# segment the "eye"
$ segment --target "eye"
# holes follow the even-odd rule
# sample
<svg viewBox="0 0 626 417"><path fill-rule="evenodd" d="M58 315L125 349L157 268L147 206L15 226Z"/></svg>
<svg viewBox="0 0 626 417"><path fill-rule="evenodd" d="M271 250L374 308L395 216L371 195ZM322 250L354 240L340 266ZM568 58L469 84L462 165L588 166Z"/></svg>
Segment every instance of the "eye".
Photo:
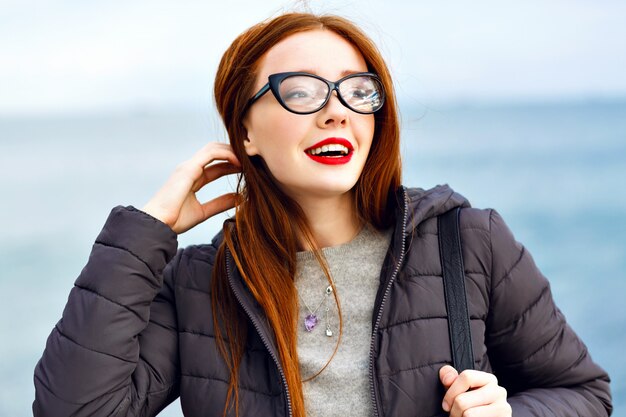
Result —
<svg viewBox="0 0 626 417"><path fill-rule="evenodd" d="M280 85L279 92L282 99L286 102L295 102L316 101L325 96L327 85L322 81L310 76L292 76L285 79Z"/></svg>
<svg viewBox="0 0 626 417"><path fill-rule="evenodd" d="M358 89L354 89L352 92L352 96L358 98L365 98L369 97L372 93L372 90Z"/></svg>
<svg viewBox="0 0 626 417"><path fill-rule="evenodd" d="M376 89L366 88L353 87L348 90L343 94L346 99L369 99L375 97L377 93Z"/></svg>
<svg viewBox="0 0 626 417"><path fill-rule="evenodd" d="M341 86L341 91L342 97L346 100L355 102L376 100L379 94L379 89L377 83L369 77L354 77L345 80Z"/></svg>
<svg viewBox="0 0 626 417"><path fill-rule="evenodd" d="M302 88L294 88L287 91L283 91L281 94L284 100L299 99L309 98L313 96L314 92L308 89Z"/></svg>

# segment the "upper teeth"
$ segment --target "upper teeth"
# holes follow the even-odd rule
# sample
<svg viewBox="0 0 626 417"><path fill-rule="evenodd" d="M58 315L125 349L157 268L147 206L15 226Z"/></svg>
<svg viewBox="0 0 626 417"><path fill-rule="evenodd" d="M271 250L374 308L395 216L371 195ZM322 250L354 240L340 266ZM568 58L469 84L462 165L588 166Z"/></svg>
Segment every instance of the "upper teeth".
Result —
<svg viewBox="0 0 626 417"><path fill-rule="evenodd" d="M339 151L343 153L343 154L347 154L349 153L349 149L345 146L340 144L328 144L330 145L325 145L321 147L315 148L308 151L310 154L314 155L319 154L323 152L335 151Z"/></svg>

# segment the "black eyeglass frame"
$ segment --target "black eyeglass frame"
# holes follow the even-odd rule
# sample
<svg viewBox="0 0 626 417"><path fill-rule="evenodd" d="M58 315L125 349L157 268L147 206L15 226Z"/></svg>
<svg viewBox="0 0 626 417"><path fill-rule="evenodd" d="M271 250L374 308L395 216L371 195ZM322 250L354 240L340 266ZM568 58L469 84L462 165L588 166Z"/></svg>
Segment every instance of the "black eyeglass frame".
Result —
<svg viewBox="0 0 626 417"><path fill-rule="evenodd" d="M368 72L353 73L346 76L337 81L332 82L314 74L303 72L283 72L269 75L267 83L248 101L244 114L249 108L254 103L270 90L280 105L288 111L292 113L304 115L316 113L322 109L329 101L333 91L337 91L337 96L342 105L355 112L361 114L372 114L378 111L383 107L385 100L385 90L382 82L376 74ZM316 110L303 112L293 110L288 107L280 96L279 89L281 82L290 76L306 76L315 78L327 84L329 88L326 99ZM360 111L353 108L344 100L339 91L339 87L342 82L348 79L363 76L370 77L377 81L381 87L380 92L380 99L381 103L379 108L374 111Z"/></svg>

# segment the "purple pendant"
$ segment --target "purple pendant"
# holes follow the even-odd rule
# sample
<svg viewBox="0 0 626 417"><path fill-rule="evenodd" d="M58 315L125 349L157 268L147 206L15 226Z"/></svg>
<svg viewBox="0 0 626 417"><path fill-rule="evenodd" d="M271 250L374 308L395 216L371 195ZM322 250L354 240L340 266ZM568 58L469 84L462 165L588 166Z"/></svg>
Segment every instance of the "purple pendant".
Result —
<svg viewBox="0 0 626 417"><path fill-rule="evenodd" d="M318 317L314 314L310 314L305 317L305 318L304 322L306 331L311 332L315 327L318 323L319 321Z"/></svg>

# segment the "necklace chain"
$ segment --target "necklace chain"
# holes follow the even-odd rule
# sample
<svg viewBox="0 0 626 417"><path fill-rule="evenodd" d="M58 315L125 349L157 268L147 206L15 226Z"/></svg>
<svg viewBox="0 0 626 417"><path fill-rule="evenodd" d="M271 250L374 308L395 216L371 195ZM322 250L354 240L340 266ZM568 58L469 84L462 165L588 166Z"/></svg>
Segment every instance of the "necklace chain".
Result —
<svg viewBox="0 0 626 417"><path fill-rule="evenodd" d="M309 307L308 305L299 293L298 294L301 300L307 309L310 313L311 314L315 314L319 308L324 302L325 301L327 296L331 294L332 294L332 286L329 285L326 289L325 292L324 296L318 305L314 310Z"/></svg>
<svg viewBox="0 0 626 417"><path fill-rule="evenodd" d="M322 304L326 303L325 311L326 331L325 336L332 337L333 333L331 327L329 315L330 307L329 302L329 298L333 292L332 285L328 285L325 290L323 298L314 310L309 307L309 306L301 296L300 292L298 292L298 296L306 308L310 312L306 316L304 320L305 330L310 333L316 327L319 322L319 319L316 313L322 305Z"/></svg>

